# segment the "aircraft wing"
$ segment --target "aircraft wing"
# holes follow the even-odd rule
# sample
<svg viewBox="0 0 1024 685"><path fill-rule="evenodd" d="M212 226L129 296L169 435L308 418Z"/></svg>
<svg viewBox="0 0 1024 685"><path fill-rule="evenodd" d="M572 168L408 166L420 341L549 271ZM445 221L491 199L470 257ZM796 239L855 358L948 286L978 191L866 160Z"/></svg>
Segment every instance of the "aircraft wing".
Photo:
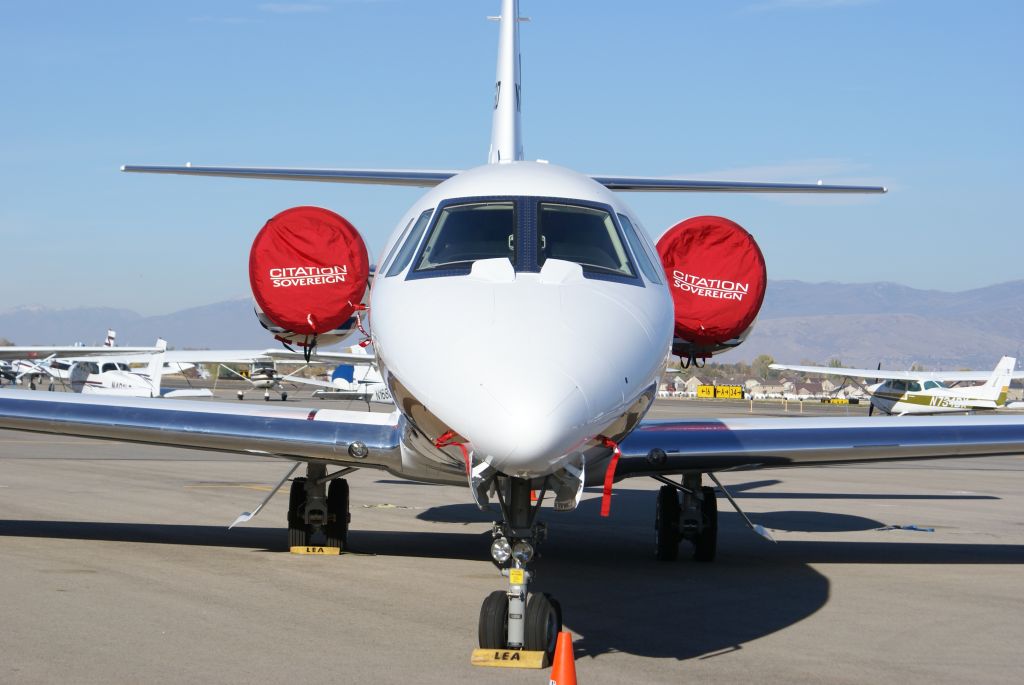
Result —
<svg viewBox="0 0 1024 685"><path fill-rule="evenodd" d="M149 165L122 165L122 172L280 180L312 181L340 183L426 187L433 187L461 172L454 170L335 169L249 167L195 166L190 164L183 166ZM655 192L752 192L775 193L886 193L887 189L881 186L840 185L817 183L812 184L698 180L663 177L649 177L590 175L594 180L612 190Z"/></svg>
<svg viewBox="0 0 1024 685"><path fill-rule="evenodd" d="M170 404L159 399L83 396L74 394L0 390L0 427L39 432L275 457L304 461L314 460L365 467L386 468L400 463L400 437L405 424L399 414L247 405L183 400ZM349 446L358 441L370 449L364 458L356 459L349 454Z"/></svg>
<svg viewBox="0 0 1024 685"><path fill-rule="evenodd" d="M310 359L311 363L359 364L368 365L376 362L376 355L367 353L317 351L312 354ZM265 358L281 362L292 362L305 363L304 353L300 352L281 349L269 349L263 351Z"/></svg>
<svg viewBox="0 0 1024 685"><path fill-rule="evenodd" d="M164 353L164 361L169 364L179 363L238 364L246 364L258 361L274 361L307 364L302 352L294 352L282 349L246 350L172 350ZM376 359L374 355L343 352L323 352L317 351L311 357L309 364L372 364ZM148 354L131 354L114 357L115 361L127 363L147 363L156 349ZM116 348L124 350L129 348Z"/></svg>
<svg viewBox="0 0 1024 685"><path fill-rule="evenodd" d="M855 378L919 381L931 380L956 382L961 381L973 381L982 382L987 381L993 376L993 371L899 371L837 367L808 366L779 364L771 364L770 368L778 370L785 370ZM1010 376L1014 379L1024 379L1024 370L1011 372Z"/></svg>
<svg viewBox="0 0 1024 685"><path fill-rule="evenodd" d="M51 357L60 359L93 357L100 356L108 357L132 354L155 354L162 351L159 347L118 347L52 346L9 346L0 348L0 359L19 360L39 360Z"/></svg>
<svg viewBox="0 0 1024 685"><path fill-rule="evenodd" d="M975 457L1024 453L1024 416L954 416L950 417L794 418L646 420L621 443L622 458L616 470L616 478L715 471L857 463L875 461Z"/></svg>

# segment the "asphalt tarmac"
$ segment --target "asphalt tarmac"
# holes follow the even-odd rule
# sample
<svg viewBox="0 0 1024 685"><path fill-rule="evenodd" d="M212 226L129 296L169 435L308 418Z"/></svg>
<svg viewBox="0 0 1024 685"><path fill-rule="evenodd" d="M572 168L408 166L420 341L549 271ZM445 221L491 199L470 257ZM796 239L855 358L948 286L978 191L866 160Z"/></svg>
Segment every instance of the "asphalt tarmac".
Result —
<svg viewBox="0 0 1024 685"><path fill-rule="evenodd" d="M0 683L344 682L363 683L545 683L547 672L481 669L469 665L481 599L505 585L488 559L489 519L472 506L464 489L406 483L371 471L352 474L352 552L338 557L295 556L286 552L285 497L277 496L253 522L228 532L227 523L255 506L288 468L276 460L0 431ZM686 549L677 563L653 560L654 480L635 480L617 484L610 519L600 519L595 489L575 513L544 512L551 532L538 563L536 589L553 593L563 604L566 628L574 632L579 683L965 683L1018 683L1024 670L1024 456L866 466L770 470L720 475L754 521L773 529L777 546L752 534L722 498L718 560L710 565L691 562ZM651 416L750 416L749 403L660 401ZM757 404L753 414L800 415L798 407ZM809 413L865 410L807 405Z"/></svg>

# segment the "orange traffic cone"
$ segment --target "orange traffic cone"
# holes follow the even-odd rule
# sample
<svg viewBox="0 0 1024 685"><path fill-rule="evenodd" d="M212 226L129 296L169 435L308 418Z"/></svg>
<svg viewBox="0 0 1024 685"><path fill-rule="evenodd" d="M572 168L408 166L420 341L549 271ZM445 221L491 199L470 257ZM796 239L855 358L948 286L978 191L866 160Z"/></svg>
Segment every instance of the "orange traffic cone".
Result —
<svg viewBox="0 0 1024 685"><path fill-rule="evenodd" d="M571 633L567 631L562 631L558 634L549 685L577 685Z"/></svg>

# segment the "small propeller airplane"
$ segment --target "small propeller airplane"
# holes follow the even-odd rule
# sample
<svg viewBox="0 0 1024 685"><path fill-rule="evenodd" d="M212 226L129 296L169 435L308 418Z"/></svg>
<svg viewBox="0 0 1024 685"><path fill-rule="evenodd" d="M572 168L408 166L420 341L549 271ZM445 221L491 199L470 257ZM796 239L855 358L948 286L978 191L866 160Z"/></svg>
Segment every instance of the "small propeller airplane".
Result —
<svg viewBox="0 0 1024 685"><path fill-rule="evenodd" d="M550 494L555 512L575 509L586 486L603 486L602 514L611 513L613 484L625 478L650 477L663 483L654 503L656 558L675 560L683 540L691 544L696 561L709 562L716 558L718 519L716 486L736 506L715 473L727 470L856 463L870 461L1024 453L1024 419L1012 415L893 419L833 418L647 420L669 348L693 361L741 343L763 298L764 266L752 247L710 240L724 251L707 260L708 236L725 232L749 242L749 234L728 220L706 216L675 226L655 245L619 192L883 193L883 187L805 183L766 183L584 174L523 156L518 0L502 0L490 149L486 164L466 171L253 168L186 166L124 166L127 172L429 187L427 192L402 215L380 258L372 286L368 326L379 368L397 407L392 414L190 401L180 402L0 391L0 427L275 457L293 462L278 488L304 463L306 476L291 479L287 519L289 544L300 547L322 532L329 545L346 546L349 526L348 472L363 468L383 470L403 479L465 487L470 502L499 511L489 543L491 558L508 583L484 599L477 624L480 648L552 651L563 620L557 600L533 589L532 561L547 529L538 516ZM250 254L249 278L262 313L308 346L358 312L370 267L364 244L348 221L327 210L300 206L278 214L263 227ZM709 338L686 340L679 326L698 306L710 316L735 305L749 310ZM434 335L440 312L453 312L459 322L459 345ZM250 520L266 501L235 522Z"/></svg>
<svg viewBox="0 0 1024 685"><path fill-rule="evenodd" d="M983 410L994 410L1005 406L1011 380L1024 378L1024 371L1015 371L1016 359L1003 356L992 372L950 371L893 371L889 370L778 364L769 365L773 369L837 376L850 379L874 379L862 387L870 396L869 416L877 409L885 414L902 416L910 414L922 415ZM984 382L980 385L953 387L946 383Z"/></svg>
<svg viewBox="0 0 1024 685"><path fill-rule="evenodd" d="M292 375L285 376L282 380L319 387L320 389L313 392L313 397L322 399L355 400L371 403L393 404L393 400L381 373L374 363L375 359L362 348L356 346L349 351L355 355L364 359L364 363L340 363L333 372L329 382Z"/></svg>
<svg viewBox="0 0 1024 685"><path fill-rule="evenodd" d="M44 378L49 379L49 389L53 391L55 383L70 383L72 367L78 360L93 362L100 357L106 358L101 366L97 364L92 373L97 374L107 371L131 372L129 365L120 357L131 355L151 355L162 351L159 345L152 347L116 347L116 331L108 329L103 346L85 346L81 344L50 346L12 346L0 347L0 360L8 362L8 372L14 383L21 384L27 378L31 390ZM136 357L148 364L149 357ZM137 396L150 397L149 392Z"/></svg>

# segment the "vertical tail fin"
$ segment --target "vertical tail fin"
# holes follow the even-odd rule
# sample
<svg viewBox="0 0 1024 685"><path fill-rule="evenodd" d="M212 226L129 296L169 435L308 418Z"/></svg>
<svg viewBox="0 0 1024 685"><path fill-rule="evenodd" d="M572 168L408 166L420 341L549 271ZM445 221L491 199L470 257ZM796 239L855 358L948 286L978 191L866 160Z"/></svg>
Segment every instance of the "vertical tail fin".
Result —
<svg viewBox="0 0 1024 685"><path fill-rule="evenodd" d="M1002 406L1005 404L1013 372L1016 365L1016 359L1012 357L1007 357L1003 356L995 368L991 377L982 387L985 394L985 398L995 400L997 406Z"/></svg>
<svg viewBox="0 0 1024 685"><path fill-rule="evenodd" d="M157 397L161 396L161 383L164 364L164 352L167 347L166 341L162 339L158 339L155 346L160 349L160 352L153 354L147 366L147 374L149 378L151 386L151 397Z"/></svg>
<svg viewBox="0 0 1024 685"><path fill-rule="evenodd" d="M495 100L489 156L489 164L524 160L521 125L521 57L519 43L519 23L518 0L502 0L501 16L496 18L500 21Z"/></svg>
<svg viewBox="0 0 1024 685"><path fill-rule="evenodd" d="M108 329L104 344L105 347L112 347L116 346L116 332L112 329Z"/></svg>

